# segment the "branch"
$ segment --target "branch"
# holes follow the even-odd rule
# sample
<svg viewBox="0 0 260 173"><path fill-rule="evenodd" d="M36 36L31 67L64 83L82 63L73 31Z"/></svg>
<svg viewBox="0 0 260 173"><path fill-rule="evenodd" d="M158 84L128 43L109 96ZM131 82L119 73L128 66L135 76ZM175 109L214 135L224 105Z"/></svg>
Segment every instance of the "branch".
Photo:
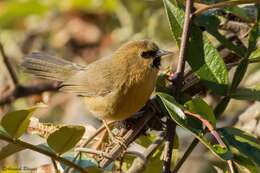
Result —
<svg viewBox="0 0 260 173"><path fill-rule="evenodd" d="M139 173L144 171L146 167L147 163L147 161L154 151L156 151L163 142L163 141L165 138L164 132L160 132L158 136L153 143L149 145L149 146L142 154L144 157L141 158L139 157L134 160L131 166L127 171L126 173Z"/></svg>
<svg viewBox="0 0 260 173"><path fill-rule="evenodd" d="M0 98L0 106L2 106L6 104L8 104L15 100L19 98L26 97L28 97L34 95L40 94L46 91L55 91L59 89L59 83L53 82L51 83L42 83L25 86L21 86L19 85L15 88L9 92L5 94L1 97Z"/></svg>
<svg viewBox="0 0 260 173"><path fill-rule="evenodd" d="M10 61L9 63L9 59L4 50L4 48L1 42L0 45L0 52L2 56L3 60L3 61L9 73L14 89L18 84L18 80L15 73L14 69L12 67Z"/></svg>
<svg viewBox="0 0 260 173"><path fill-rule="evenodd" d="M146 109L146 111L144 111L142 117L137 119L136 118L132 124L131 122L132 126L126 132L126 133L123 137L124 144L127 146L133 141L137 138L140 133L144 128L150 119L151 121L152 117L154 117L156 113L153 111L149 109ZM116 145L112 147L108 154L113 158L115 159L119 157L122 153L124 151L124 147L120 144L116 144ZM105 158L104 158L100 161L99 166L102 168L104 168L108 166L113 160Z"/></svg>
<svg viewBox="0 0 260 173"><path fill-rule="evenodd" d="M175 86L174 92L177 102L180 98L181 91L183 80L183 76L184 74L186 57L188 44L188 39L189 39L192 17L193 0L187 0L186 3L185 15L184 24L182 35L180 50L177 69L175 73L175 78L173 82ZM167 118L166 127L166 137L165 148L164 148L166 153L164 157L163 168L163 173L167 173L171 172L171 164L173 145L176 126L176 125L172 120L168 119Z"/></svg>
<svg viewBox="0 0 260 173"><path fill-rule="evenodd" d="M227 1L214 4L210 5L207 5L203 6L194 12L194 15L197 15L195 16L199 15L208 10L216 8L224 8L238 5L243 4L256 3L260 3L259 0L238 0L236 1Z"/></svg>

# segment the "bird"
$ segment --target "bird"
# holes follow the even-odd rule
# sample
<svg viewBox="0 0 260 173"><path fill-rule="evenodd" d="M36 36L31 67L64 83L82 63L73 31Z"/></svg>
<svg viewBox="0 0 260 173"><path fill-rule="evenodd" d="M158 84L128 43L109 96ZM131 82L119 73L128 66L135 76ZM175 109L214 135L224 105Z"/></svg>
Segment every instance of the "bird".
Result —
<svg viewBox="0 0 260 173"><path fill-rule="evenodd" d="M25 72L33 74L37 77L58 81L60 82L59 90L71 93L84 97L84 102L87 108L94 116L103 121L103 123L111 137L113 138L113 135L108 126L108 122L124 120L130 117L141 109L146 103L154 90L161 61L161 57L174 54L171 52L160 49L157 44L149 40L138 40L136 41L129 41L118 48L111 56L101 58L88 65L81 65L74 63L44 52L34 52L26 56L21 64Z"/></svg>

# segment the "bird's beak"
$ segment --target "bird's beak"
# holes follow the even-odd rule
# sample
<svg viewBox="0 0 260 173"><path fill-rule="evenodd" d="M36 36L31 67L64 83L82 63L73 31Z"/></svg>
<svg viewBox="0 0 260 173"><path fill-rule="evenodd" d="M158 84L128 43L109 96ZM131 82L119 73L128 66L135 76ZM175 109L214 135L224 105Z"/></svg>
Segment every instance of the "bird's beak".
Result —
<svg viewBox="0 0 260 173"><path fill-rule="evenodd" d="M156 53L156 58L164 56L169 56L175 54L172 52L159 49Z"/></svg>

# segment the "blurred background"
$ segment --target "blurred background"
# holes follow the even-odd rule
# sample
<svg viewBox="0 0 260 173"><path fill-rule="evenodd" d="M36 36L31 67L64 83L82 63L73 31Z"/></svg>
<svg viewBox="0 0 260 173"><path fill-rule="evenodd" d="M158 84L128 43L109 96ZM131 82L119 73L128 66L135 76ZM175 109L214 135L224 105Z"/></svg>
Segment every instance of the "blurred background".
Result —
<svg viewBox="0 0 260 173"><path fill-rule="evenodd" d="M177 58L178 52L170 32L162 1L158 0L66 0L59 1L54 0L0 0L0 41L15 70L20 83L24 85L36 84L41 81L27 74L23 73L19 65L22 61L25 55L35 51L46 51L54 54L60 57L82 64L88 64L103 56L108 56L120 45L128 40L139 39L150 39L156 42L165 49L171 50L177 52L174 60L169 59L164 62L163 68L171 67ZM11 104L0 107L0 117L9 111L27 108L39 102L43 102L48 104L47 108L41 109L34 114L42 122L50 122L56 124L90 124L95 128L99 126L100 122L90 116L80 98L73 95L57 92L44 92L43 94L26 98L21 98L15 101ZM236 125L243 129L260 137L260 104L251 102L239 101L232 101L220 122L218 126L227 125ZM180 170L181 173L190 172L217 172L210 163L218 165L219 161L203 147L199 146ZM44 165L49 165L52 161L41 155L34 152L25 150L4 160L0 161L0 169L8 166L19 167L42 168L44 171ZM6 92L12 89L10 78L4 65L2 59L0 59L0 98ZM260 75L259 65L250 65L246 79L242 84L252 86L260 81L259 75ZM180 140L178 155L180 157L193 138L188 132L178 129L178 133ZM36 144L41 143L42 139L36 136L23 135L23 139L29 142ZM148 168L154 172L159 172L161 168L161 162L157 160ZM214 105L215 98L206 94L204 95L210 105ZM0 140L0 148L6 144Z"/></svg>

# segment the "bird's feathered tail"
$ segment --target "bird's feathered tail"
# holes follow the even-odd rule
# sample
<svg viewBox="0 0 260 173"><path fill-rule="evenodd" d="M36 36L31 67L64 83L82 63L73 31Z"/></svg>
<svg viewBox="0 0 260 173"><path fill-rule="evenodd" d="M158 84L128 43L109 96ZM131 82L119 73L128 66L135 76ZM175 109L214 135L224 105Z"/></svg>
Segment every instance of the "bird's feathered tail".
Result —
<svg viewBox="0 0 260 173"><path fill-rule="evenodd" d="M27 73L30 73L35 75L35 76L47 79L59 81L64 81L80 70L84 69L84 66L81 66L65 60L46 53L38 52L37 53L33 53L25 57L25 59L22 65Z"/></svg>

